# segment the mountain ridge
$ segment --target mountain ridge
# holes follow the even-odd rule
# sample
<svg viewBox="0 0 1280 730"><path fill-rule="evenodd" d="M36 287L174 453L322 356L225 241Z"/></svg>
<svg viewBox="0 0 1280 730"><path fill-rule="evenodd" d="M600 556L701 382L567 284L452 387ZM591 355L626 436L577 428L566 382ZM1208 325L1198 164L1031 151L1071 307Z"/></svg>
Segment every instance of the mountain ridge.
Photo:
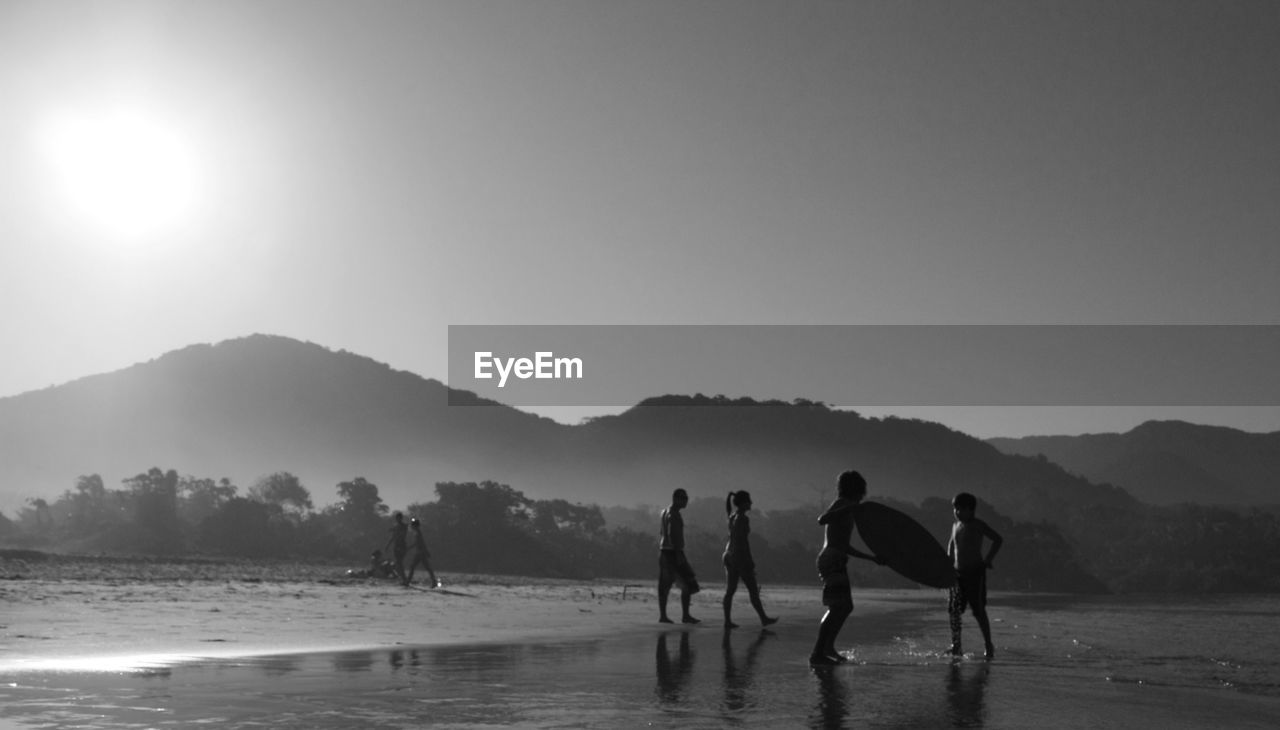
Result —
<svg viewBox="0 0 1280 730"><path fill-rule="evenodd" d="M992 445L939 424L902 418L867 418L814 403L671 395L649 399L622 413L570 426L499 404L353 353L276 335L258 334L221 342L188 346L118 371L81 378L66 384L0 399L0 487L8 509L28 497L51 497L71 487L79 475L97 473L110 485L155 466L201 477L228 478L245 489L259 476L285 470L298 475L320 504L331 502L333 485L360 475L379 486L390 505L430 500L435 482L494 480L510 484L532 496L608 505L662 504L677 486L699 496L749 488L762 505L817 504L831 498L835 473L851 467L865 472L872 493L912 502L972 490L1018 519L1047 520L1071 500L1114 505L1133 501L1123 490L1090 482L1042 459L1004 455Z"/></svg>
<svg viewBox="0 0 1280 730"><path fill-rule="evenodd" d="M1085 434L1078 436L1038 436L986 439L1005 453L1026 456L1041 455L1096 483L1110 483L1122 487L1141 500L1152 504L1192 503L1261 506L1280 504L1280 432L1253 433L1222 426L1211 426L1174 420L1145 422L1124 433Z"/></svg>

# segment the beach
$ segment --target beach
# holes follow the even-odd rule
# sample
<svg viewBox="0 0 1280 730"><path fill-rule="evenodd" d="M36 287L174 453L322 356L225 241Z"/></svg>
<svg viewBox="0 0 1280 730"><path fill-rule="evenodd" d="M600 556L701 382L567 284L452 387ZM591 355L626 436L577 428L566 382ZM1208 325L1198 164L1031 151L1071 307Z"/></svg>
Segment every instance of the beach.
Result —
<svg viewBox="0 0 1280 730"><path fill-rule="evenodd" d="M6 727L421 727L944 727L1269 727L1280 707L1275 628L1280 602L1270 596L1181 604L1155 599L1087 599L1009 594L993 596L992 613L998 655L993 662L944 655L948 635L939 590L855 591L855 611L838 644L850 661L844 666L811 670L806 660L821 609L814 587L765 587L765 606L781 622L762 631L743 594L735 604L736 631L722 629L719 586L710 585L693 600L699 626L658 624L654 586L626 581L568 581L442 573L442 590L342 577L343 566L88 560L7 561L0 582L0 724ZM1159 646L1162 622L1180 638L1177 646ZM969 647L981 647L969 620Z"/></svg>

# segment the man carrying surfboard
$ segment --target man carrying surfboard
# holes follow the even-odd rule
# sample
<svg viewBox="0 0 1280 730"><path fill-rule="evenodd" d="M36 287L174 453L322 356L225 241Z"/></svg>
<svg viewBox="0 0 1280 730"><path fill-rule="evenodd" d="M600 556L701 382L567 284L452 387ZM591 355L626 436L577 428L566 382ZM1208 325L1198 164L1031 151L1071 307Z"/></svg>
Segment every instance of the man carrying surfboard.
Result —
<svg viewBox="0 0 1280 730"><path fill-rule="evenodd" d="M985 522L975 516L977 500L972 494L961 492L953 498L953 508L955 520L946 553L952 558L956 574L956 580L949 593L948 610L952 636L951 655L962 655L961 642L962 614L968 606L977 622L984 638L986 659L994 658L994 652L986 606L986 572L992 565L992 561L1002 545L1002 537ZM984 558L982 552L984 538L990 541L990 548Z"/></svg>
<svg viewBox="0 0 1280 730"><path fill-rule="evenodd" d="M860 473L850 470L840 474L837 481L837 498L818 519L818 524L825 526L824 543L817 559L817 568L823 583L823 604L828 608L821 621L818 636L809 660L811 665L834 665L848 661L835 649L835 641L846 620L853 610L852 592L847 566L849 555L883 564L877 556L857 550L850 543L855 524L854 510L867 493L867 483Z"/></svg>

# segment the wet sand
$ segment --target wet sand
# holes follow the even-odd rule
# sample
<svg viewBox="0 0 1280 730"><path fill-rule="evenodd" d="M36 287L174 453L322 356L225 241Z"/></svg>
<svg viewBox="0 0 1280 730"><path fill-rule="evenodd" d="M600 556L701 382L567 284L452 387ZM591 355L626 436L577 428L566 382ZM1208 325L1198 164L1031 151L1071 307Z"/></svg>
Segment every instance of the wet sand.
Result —
<svg viewBox="0 0 1280 730"><path fill-rule="evenodd" d="M406 589L389 582L341 579L319 568L119 565L101 570L93 565L36 572L8 566L0 585L0 727L180 727L363 728L620 727L1000 727L1271 727L1280 703L1272 671L1246 655L1229 666L1212 657L1170 657L1118 642L1162 618L1170 607L1128 607L1120 615L1053 597L1000 596L992 609L1000 655L991 664L972 657L955 660L941 652L949 638L939 590L855 591L856 610L839 641L851 661L840 667L811 669L806 661L821 610L817 588L766 587L765 604L781 623L762 631L742 595L735 606L736 631L722 630L719 591L709 587L693 601L700 626L658 625L654 586L614 581L573 582L443 574L444 590ZM1214 627L1220 606L1188 614ZM1234 623L1270 614L1248 605Z"/></svg>
<svg viewBox="0 0 1280 730"><path fill-rule="evenodd" d="M695 706L682 708L682 694L702 685L701 673L735 672L734 664L744 661L730 694L759 681L758 669L780 663L802 679L810 675L805 660L821 610L815 588L772 588L765 591L766 607L782 621L768 632L762 631L743 594L735 608L736 631L723 631L719 591L706 590L694 599L698 626L658 624L654 586L615 581L575 582L442 574L444 589L404 588L390 582L309 576L309 580L162 578L153 575L8 579L0 584L0 598L7 606L0 638L0 725L19 727L182 727L209 723L238 727L410 727L425 723L456 727L528 726L559 727L646 724L671 713L685 725L718 724L720 715ZM847 638L889 630L883 622L896 612L938 603L931 590L862 594ZM740 711L761 727L768 718L747 700Z"/></svg>
<svg viewBox="0 0 1280 730"><path fill-rule="evenodd" d="M31 669L124 669L153 667L193 658L223 658L326 651L600 637L656 625L656 593L653 586L616 581L581 582L443 574L441 590L418 585L406 589L390 581L342 578L337 567L295 580L285 580L287 570L269 569L270 577L206 578L111 574L94 577L21 577L0 581L0 600L6 607L0 622L0 674ZM789 621L815 622L820 610L816 589L767 589L766 606ZM863 614L887 611L921 597L906 591L865 596L858 607ZM695 598L696 615L719 627L721 593L704 592ZM756 621L744 595L734 618L747 627Z"/></svg>

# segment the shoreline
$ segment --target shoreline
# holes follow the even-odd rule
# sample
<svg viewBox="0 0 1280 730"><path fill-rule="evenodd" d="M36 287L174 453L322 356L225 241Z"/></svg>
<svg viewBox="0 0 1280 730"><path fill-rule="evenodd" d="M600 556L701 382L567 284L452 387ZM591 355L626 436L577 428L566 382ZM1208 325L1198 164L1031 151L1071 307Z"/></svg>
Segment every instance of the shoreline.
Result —
<svg viewBox="0 0 1280 730"><path fill-rule="evenodd" d="M131 559L85 559L66 556L60 569L33 578L10 558L0 563L0 600L7 605L0 629L0 675L37 671L128 671L199 660L227 660L272 655L450 645L577 640L634 632L688 628L721 631L723 589L706 588L693 598L693 612L703 623L693 626L658 624L655 583L623 579L583 581L527 577L440 573L443 588L403 587L389 580L343 578L337 566L303 566L295 573L293 564L140 561ZM764 606L786 624L816 624L822 612L819 586L763 586ZM879 616L942 601L932 589L855 589L855 617ZM757 621L742 590L734 601L734 621L747 628Z"/></svg>

